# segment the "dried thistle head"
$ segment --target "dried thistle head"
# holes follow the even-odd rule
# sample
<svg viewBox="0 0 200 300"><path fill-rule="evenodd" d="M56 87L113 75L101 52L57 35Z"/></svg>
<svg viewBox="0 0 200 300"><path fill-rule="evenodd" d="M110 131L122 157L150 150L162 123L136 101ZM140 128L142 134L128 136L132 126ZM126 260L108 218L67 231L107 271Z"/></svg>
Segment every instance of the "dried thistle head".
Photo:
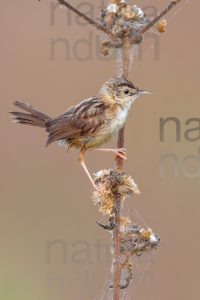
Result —
<svg viewBox="0 0 200 300"><path fill-rule="evenodd" d="M123 200L128 195L138 194L139 192L138 188L133 179L129 176L125 174L117 172L118 171L114 170L108 169L110 170L102 170L96 173L95 176L94 180L96 185L101 187L101 192L95 191L93 194L93 200L95 204L99 204L100 205L100 209L99 210L103 213L111 216L113 213L114 206L116 198L121 197Z"/></svg>
<svg viewBox="0 0 200 300"><path fill-rule="evenodd" d="M134 224L131 223L130 219L122 217L120 225L120 250L121 254L126 255L128 254L129 256L136 255L140 255L147 251L154 249L156 249L160 244L160 240L156 234L149 228L146 229L141 226Z"/></svg>
<svg viewBox="0 0 200 300"><path fill-rule="evenodd" d="M141 227L137 232L133 230L131 234L131 228L130 228L128 233L121 234L120 245L120 251L122 255L129 253L130 256L135 255L141 255L146 252L157 248L160 244L160 240L157 236L157 235L153 233L151 229L149 229L145 230L145 229ZM137 225L132 225L133 228L139 226Z"/></svg>
<svg viewBox="0 0 200 300"><path fill-rule="evenodd" d="M145 15L142 9L136 5L132 6L127 3L127 1L121 0L117 1L111 1L111 2L102 12L100 20L101 20L102 24L112 31L113 34L118 38L122 39L127 36L131 37L135 36L137 32L140 27L145 25L149 21ZM142 42L139 38L138 43Z"/></svg>
<svg viewBox="0 0 200 300"><path fill-rule="evenodd" d="M138 194L139 192L138 188L136 184L132 178L124 173L119 172L115 170L110 169L108 170L102 170L96 173L94 178L95 184L104 186L107 192L111 191L113 193L111 194L116 194L120 196L132 195L133 194Z"/></svg>
<svg viewBox="0 0 200 300"><path fill-rule="evenodd" d="M150 228L146 229L138 225L132 224L130 219L126 217L121 217L120 220L120 259L119 257L121 272L120 285L120 289L124 289L128 287L131 281L134 277L132 267L132 257L136 255L136 256L140 256L146 252L157 248L160 244L160 239L154 234Z"/></svg>

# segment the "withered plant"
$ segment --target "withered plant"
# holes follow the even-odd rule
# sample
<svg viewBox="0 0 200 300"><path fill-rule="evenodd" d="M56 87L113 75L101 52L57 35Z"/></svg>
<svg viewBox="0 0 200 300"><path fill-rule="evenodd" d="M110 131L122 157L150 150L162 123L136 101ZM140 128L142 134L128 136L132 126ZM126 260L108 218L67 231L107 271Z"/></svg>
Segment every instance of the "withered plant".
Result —
<svg viewBox="0 0 200 300"><path fill-rule="evenodd" d="M158 247L159 243L159 238L154 234L150 228L143 228L137 224L133 224L129 218L121 215L121 207L127 196L139 194L137 186L132 178L126 175L123 171L123 158L117 157L115 170L103 170L96 173L95 178L95 184L104 186L104 194L94 191L93 198L95 204L99 205L99 211L108 216L109 221L106 225L99 223L100 227L112 233L112 252L113 256L112 277L112 282L109 287L112 291L112 300L120 300L120 290L127 288L131 280L134 280L133 275L131 258L135 255L141 255L145 252ZM102 42L100 51L104 56L108 55L110 51L113 53L118 53L117 58L117 71L119 76L129 77L131 69L131 56L134 48L140 45L143 41L145 33L153 29L161 33L165 31L166 25L166 21L162 18L175 6L182 0L176 0L169 2L168 6L154 18L150 19L146 16L141 8L135 5L130 5L126 0L113 0L109 1L108 6L100 12L100 16L99 21L94 20L77 9L65 0L54 0L85 20L103 34L104 38ZM120 130L118 137L117 148L124 148L124 137L125 127Z"/></svg>

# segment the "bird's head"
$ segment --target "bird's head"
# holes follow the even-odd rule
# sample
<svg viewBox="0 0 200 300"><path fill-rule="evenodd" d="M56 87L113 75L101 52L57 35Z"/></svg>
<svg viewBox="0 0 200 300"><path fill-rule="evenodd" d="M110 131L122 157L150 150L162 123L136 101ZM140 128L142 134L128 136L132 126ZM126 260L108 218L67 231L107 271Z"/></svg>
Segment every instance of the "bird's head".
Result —
<svg viewBox="0 0 200 300"><path fill-rule="evenodd" d="M123 77L116 78L118 77L111 79L104 84L100 91L100 94L102 94L104 99L108 101L113 104L117 103L123 106L128 105L138 98L140 95L149 94L151 94L150 93L144 90L142 90L136 87L132 82Z"/></svg>

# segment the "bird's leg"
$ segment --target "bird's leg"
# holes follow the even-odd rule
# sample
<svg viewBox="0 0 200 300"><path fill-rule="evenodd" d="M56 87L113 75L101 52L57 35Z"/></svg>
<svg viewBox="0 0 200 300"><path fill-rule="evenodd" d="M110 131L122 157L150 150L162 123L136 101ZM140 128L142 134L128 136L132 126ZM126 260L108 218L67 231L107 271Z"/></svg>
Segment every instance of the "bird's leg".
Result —
<svg viewBox="0 0 200 300"><path fill-rule="evenodd" d="M117 156L122 158L123 159L127 160L126 153L126 149L122 148L115 148L117 149L111 148L106 149L108 148L97 148L96 150L105 152L109 152L113 153Z"/></svg>
<svg viewBox="0 0 200 300"><path fill-rule="evenodd" d="M85 172L87 175L95 190L100 191L100 188L96 185L89 172L86 166L84 159L85 154L85 150L82 149L80 152L78 159Z"/></svg>

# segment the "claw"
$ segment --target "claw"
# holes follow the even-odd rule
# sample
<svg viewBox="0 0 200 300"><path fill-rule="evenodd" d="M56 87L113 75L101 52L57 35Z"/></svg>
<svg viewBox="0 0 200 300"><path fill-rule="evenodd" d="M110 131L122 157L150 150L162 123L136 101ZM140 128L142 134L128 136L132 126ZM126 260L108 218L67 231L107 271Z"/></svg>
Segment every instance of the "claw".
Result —
<svg viewBox="0 0 200 300"><path fill-rule="evenodd" d="M122 148L118 148L120 149L115 149L114 151L116 155L116 156L120 157L125 160L127 160L126 153L126 149Z"/></svg>
<svg viewBox="0 0 200 300"><path fill-rule="evenodd" d="M120 157L125 160L127 160L126 153L126 149L124 148L112 149L98 148L99 149L95 149L97 150L105 152L111 152L115 154L116 156Z"/></svg>

